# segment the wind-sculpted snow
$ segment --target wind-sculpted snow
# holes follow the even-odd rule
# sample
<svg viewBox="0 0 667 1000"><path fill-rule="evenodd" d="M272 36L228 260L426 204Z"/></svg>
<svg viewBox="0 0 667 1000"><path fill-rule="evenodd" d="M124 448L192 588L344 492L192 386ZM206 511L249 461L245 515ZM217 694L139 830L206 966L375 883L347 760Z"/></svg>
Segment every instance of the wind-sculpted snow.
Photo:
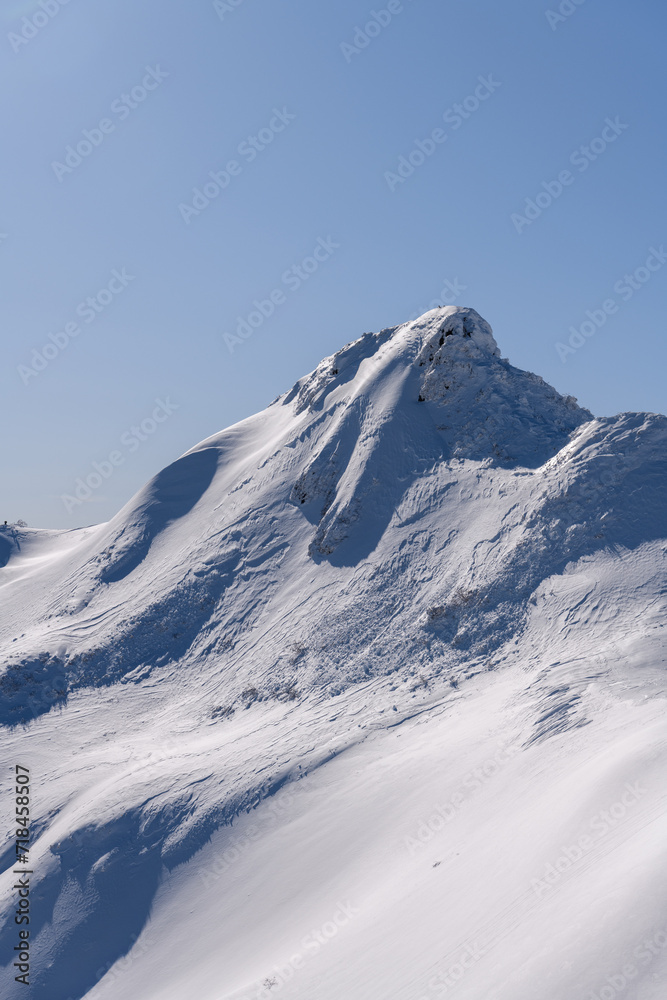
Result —
<svg viewBox="0 0 667 1000"><path fill-rule="evenodd" d="M298 883L300 858L285 845L317 842L323 795L333 773L352 812L366 799L365 767L377 768L378 814L400 793L416 829L434 791L411 807L411 797L476 753L482 731L495 756L510 742L513 762L488 799L484 790L455 849L442 844L423 873L410 854L386 844L367 877L344 860L352 849L336 846L327 884L357 888L381 925L388 918L377 900L388 893L397 914L407 907L415 878L427 903L413 913L404 960L387 953L379 966L370 918L339 944L347 958L293 980L296 1000L414 1000L437 995L428 983L457 948L457 937L438 944L431 882L446 872L453 907L491 950L502 935L470 917L456 859L470 847L484 869L486 846L500 836L510 854L516 830L496 831L499 809L510 810L527 769L532 796L543 795L538 777L554 768L583 767L593 749L603 757L615 741L613 690L643 707L622 710L656 727L652 701L662 689L659 640L664 620L667 419L647 413L596 419L573 400L503 359L489 326L474 310L448 307L349 344L260 413L206 440L157 475L107 524L72 532L0 528L0 584L3 607L0 718L9 760L30 746L39 790L33 852L36 887L35 999L91 998L105 1000L174 1000L194 991L205 1000L256 1000L272 968L260 969L264 946L211 945L236 972L179 986L140 978L154 914L159 924L163 895L183 893L178 871L195 871L214 842L228 845L254 816L296 787L312 789L311 804L297 820L289 809L266 828L266 846L245 846L234 872L223 865L219 892L187 909L205 908L207 927L224 923L242 869L262 909L262 890L245 856L271 886L284 864ZM565 979L551 990L518 959L523 984L501 1000L526 1000L537 992L546 1000L582 1000ZM487 920L529 937L534 896L529 887ZM396 764L406 783L397 791L382 756L402 733L414 749ZM480 956L461 1000L490 996L492 975ZM558 846L538 820L527 819L547 854L523 847L538 872ZM3 943L12 948L11 871L2 876ZM621 883L631 865L610 862L602 849L595 863ZM660 802L649 796L635 813L652 823ZM295 913L289 926L300 941L307 915ZM136 956L122 973L106 971L126 953ZM375 820L368 816L355 834L362 845ZM634 749L616 770L630 781ZM275 889L273 920L281 926L281 890ZM585 942L578 943L572 963L586 966ZM399 830L403 813L398 804L386 830ZM303 894L313 899L306 850ZM585 808L601 809L591 783ZM5 997L20 996L9 979Z"/></svg>
<svg viewBox="0 0 667 1000"><path fill-rule="evenodd" d="M145 558L154 539L170 522L187 515L201 498L213 479L217 465L218 455L216 449L202 449L186 455L158 474L133 502L134 510L121 512L121 526L117 536L107 547L108 560L101 569L100 578L103 583L112 583L121 580L135 569Z"/></svg>

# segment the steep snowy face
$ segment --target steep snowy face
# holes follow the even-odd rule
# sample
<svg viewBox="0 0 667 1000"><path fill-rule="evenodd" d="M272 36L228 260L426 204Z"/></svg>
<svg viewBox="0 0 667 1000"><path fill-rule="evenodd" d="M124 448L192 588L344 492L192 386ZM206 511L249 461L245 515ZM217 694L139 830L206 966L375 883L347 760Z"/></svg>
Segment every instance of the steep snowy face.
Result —
<svg viewBox="0 0 667 1000"><path fill-rule="evenodd" d="M574 397L561 395L538 376L516 369L501 357L490 327L473 309L450 309L444 320L437 316L435 334L429 328L417 363L422 369L420 400L432 404L431 415L448 446L448 457L475 459L491 459L496 463L511 466L537 467L558 451L576 428L593 417L591 413L577 406Z"/></svg>
<svg viewBox="0 0 667 1000"><path fill-rule="evenodd" d="M536 375L518 370L502 359L490 327L474 309L451 307L433 310L413 322L374 335L368 334L321 364L315 372L299 382L283 400L284 405L294 405L297 412L329 413L329 419L312 450L312 456L292 492L293 502L308 505L313 519L319 505L318 528L310 553L330 556L364 511L385 523L411 480L426 473L436 463L453 459L484 461L505 467L537 468L554 455L580 425L592 419L590 412L577 406L573 397L563 397Z"/></svg>
<svg viewBox="0 0 667 1000"><path fill-rule="evenodd" d="M576 427L593 418L590 412L578 406L574 397L561 395L538 376L515 368L501 355L489 324L474 309L451 306L433 310L409 324L367 335L321 363L313 373L301 380L281 401L295 405L297 412L333 409L341 402L371 410L378 425L398 416L399 403L409 409L414 402L434 404L426 408L446 446L441 457L489 459L511 465L539 466L558 450ZM419 432L420 418L411 413Z"/></svg>
<svg viewBox="0 0 667 1000"><path fill-rule="evenodd" d="M479 361L492 357L499 358L500 352L488 322L487 324L474 309L449 306L432 310L414 321L376 333L367 333L332 356L323 360L315 371L301 379L281 400L285 404L294 404L298 413L306 408L316 411L337 400L336 390L343 385L351 386L354 395L372 392L374 384L386 376L388 370L397 364L405 377L413 365L424 366L426 356L429 364L433 363L436 354L447 340L450 361L460 351L471 360ZM440 353L439 361L446 356Z"/></svg>

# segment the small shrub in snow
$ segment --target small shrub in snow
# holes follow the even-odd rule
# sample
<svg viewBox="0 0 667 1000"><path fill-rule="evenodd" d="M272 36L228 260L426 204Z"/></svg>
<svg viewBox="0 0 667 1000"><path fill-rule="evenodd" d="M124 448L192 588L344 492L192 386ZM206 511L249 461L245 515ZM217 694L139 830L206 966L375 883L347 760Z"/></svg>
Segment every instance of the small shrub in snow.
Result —
<svg viewBox="0 0 667 1000"><path fill-rule="evenodd" d="M259 698L259 693L257 689L253 686L252 686L242 691L240 696L242 700L246 702L246 707L247 707Z"/></svg>
<svg viewBox="0 0 667 1000"><path fill-rule="evenodd" d="M477 590L471 590L467 591L461 588L459 588L453 595L449 603L449 607L458 607L466 605L472 601L477 596L478 592Z"/></svg>
<svg viewBox="0 0 667 1000"><path fill-rule="evenodd" d="M234 709L230 706L217 706L211 710L210 717L215 720L229 717L234 714Z"/></svg>
<svg viewBox="0 0 667 1000"><path fill-rule="evenodd" d="M299 660L306 654L307 650L303 644L299 642L292 643L291 649L290 662L293 664Z"/></svg>

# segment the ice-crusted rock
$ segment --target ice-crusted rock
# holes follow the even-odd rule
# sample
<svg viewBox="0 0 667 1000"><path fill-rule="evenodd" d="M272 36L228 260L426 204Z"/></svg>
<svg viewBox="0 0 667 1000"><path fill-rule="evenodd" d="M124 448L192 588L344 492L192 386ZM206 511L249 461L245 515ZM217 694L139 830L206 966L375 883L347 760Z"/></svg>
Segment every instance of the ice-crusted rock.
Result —
<svg viewBox="0 0 667 1000"><path fill-rule="evenodd" d="M416 320L413 325L419 330L425 330L427 338L422 351L432 353L435 348L444 346L446 340L451 337L450 346L458 345L463 340L467 348L497 357L501 355L491 327L473 308L450 306L433 310Z"/></svg>

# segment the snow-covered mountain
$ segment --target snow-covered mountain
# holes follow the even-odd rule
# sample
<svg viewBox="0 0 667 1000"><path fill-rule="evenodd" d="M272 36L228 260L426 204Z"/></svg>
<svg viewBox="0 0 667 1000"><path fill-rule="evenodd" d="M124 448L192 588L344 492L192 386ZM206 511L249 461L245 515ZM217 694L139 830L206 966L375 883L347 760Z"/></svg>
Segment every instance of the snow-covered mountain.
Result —
<svg viewBox="0 0 667 1000"><path fill-rule="evenodd" d="M667 988L664 660L666 417L641 412L600 419L501 357L491 329L473 309L447 307L349 344L258 414L204 441L154 477L109 523L74 532L8 528L0 533L1 647L0 716L6 760L30 765L33 797L31 988L35 999L214 1000L423 1000L445 995L468 1000L589 1000L614 996L658 1000ZM5 843L2 871L2 961L17 943L14 838ZM24 996L10 963L1 996ZM2 781L3 801L9 804L14 773Z"/></svg>

